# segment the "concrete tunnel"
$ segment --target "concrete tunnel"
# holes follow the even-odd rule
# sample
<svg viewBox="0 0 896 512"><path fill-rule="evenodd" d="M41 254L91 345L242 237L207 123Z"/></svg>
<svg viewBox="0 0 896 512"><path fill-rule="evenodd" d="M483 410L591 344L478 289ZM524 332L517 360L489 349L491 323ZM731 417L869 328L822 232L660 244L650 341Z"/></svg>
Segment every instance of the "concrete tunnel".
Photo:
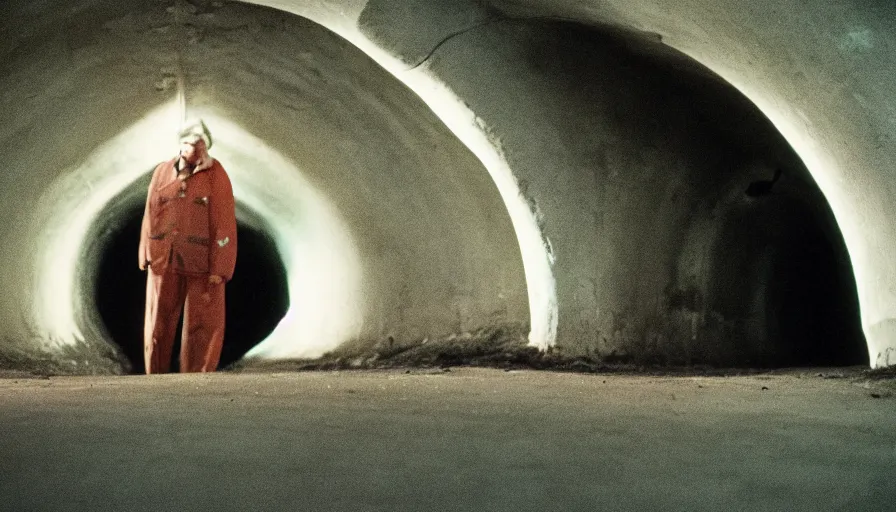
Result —
<svg viewBox="0 0 896 512"><path fill-rule="evenodd" d="M723 366L896 365L896 213L891 203L896 181L896 105L891 77L896 67L896 4L839 0L784 7L773 1L697 0L676 6L655 0L587 2L565 0L241 2L127 0L12 2L0 6L0 160L3 164L0 356L6 366L44 357L62 361L74 372L123 372L140 366L143 279L135 260L139 222L150 169L176 152L176 129L184 116L205 118L216 141L212 153L228 169L238 202L241 248L236 276L228 289L228 334L222 365L243 358L314 358L344 345L374 346L390 337L402 344L489 328L523 330L531 345L618 362Z"/></svg>

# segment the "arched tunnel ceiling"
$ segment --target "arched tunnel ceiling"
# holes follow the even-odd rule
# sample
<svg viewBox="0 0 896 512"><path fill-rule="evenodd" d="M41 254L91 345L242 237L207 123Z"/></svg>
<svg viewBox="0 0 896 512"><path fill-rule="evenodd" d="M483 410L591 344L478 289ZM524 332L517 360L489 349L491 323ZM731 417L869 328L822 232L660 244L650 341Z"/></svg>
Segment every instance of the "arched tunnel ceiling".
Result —
<svg viewBox="0 0 896 512"><path fill-rule="evenodd" d="M44 242L22 236L47 219L19 215L23 206L67 197L72 205L93 192L71 170L110 173L136 156L145 168L128 170L131 182L165 155L165 127L134 132L149 115L173 125L167 110L178 49L188 55L187 111L221 121L221 161L259 164L258 151L292 168L329 213L361 268L358 288L333 302L318 323L339 323L338 301L364 304L358 320L330 337L337 342L375 342L388 334L411 339L497 323L531 323L530 341L542 347L556 343L572 352L686 363L787 364L792 352L820 351L813 345L764 346L783 335L771 327L773 282L791 267L774 262L811 256L795 248L820 246L830 266L815 269L851 277L851 256L872 366L895 363L896 270L888 257L896 241L889 203L896 113L887 76L894 68L891 5L817 2L791 11L764 3L694 1L673 6L660 2L447 2L257 2L310 19L351 42L394 76L398 82L330 33L302 20L219 2L83 2L58 7L17 2L5 4L1 46L4 186L14 201L3 201L7 235L21 241L4 253L4 282L16 282L16 270L46 251ZM0 304L6 338L45 337L19 294L9 293ZM738 244L761 237L737 262L753 285L725 281L728 263L706 255L733 254L728 235ZM775 168L787 169L773 200L761 203L742 196L747 185L771 177ZM662 45L682 51L735 86L773 122L783 139L720 81ZM855 290L835 278L830 284L847 310L854 307ZM798 311L803 320L838 306L825 303ZM256 207L286 173L253 193ZM252 170L234 170L250 196ZM147 146L131 150L121 134L142 138ZM800 224L811 223L802 242L789 243ZM282 247L302 237L283 234ZM343 263L324 265L335 277ZM842 337L862 338L845 326ZM287 350L272 355L314 355ZM594 35L582 26L605 27Z"/></svg>

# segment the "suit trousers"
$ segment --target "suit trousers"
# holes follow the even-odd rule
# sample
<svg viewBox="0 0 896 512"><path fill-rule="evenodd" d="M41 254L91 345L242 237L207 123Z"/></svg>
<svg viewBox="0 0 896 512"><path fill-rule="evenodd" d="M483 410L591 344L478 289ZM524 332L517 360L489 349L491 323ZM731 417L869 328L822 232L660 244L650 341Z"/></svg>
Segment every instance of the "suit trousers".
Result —
<svg viewBox="0 0 896 512"><path fill-rule="evenodd" d="M146 374L165 373L170 371L170 365L176 331L182 310L184 315L180 355L180 372L212 372L217 369L223 345L225 326L225 284L210 285L207 275L201 276L182 275L172 271L159 275L148 269L144 333L145 364Z"/></svg>

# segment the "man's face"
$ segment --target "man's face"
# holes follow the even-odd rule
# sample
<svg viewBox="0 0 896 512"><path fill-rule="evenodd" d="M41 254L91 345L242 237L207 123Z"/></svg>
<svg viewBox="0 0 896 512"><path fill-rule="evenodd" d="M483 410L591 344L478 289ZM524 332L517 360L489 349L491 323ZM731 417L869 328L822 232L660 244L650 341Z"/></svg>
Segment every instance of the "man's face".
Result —
<svg viewBox="0 0 896 512"><path fill-rule="evenodd" d="M200 139L194 142L182 142L180 154L187 164L193 165L197 164L200 158L203 154L205 150L205 145L204 140Z"/></svg>

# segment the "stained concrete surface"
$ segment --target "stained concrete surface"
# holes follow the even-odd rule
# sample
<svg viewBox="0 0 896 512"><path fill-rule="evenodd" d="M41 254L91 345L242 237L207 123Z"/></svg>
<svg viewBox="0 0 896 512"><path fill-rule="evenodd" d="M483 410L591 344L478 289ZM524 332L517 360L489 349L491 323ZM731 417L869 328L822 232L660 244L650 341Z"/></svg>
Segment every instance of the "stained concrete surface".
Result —
<svg viewBox="0 0 896 512"><path fill-rule="evenodd" d="M0 510L828 510L885 510L892 507L896 483L891 476L896 463L896 402L891 381L869 382L854 378L820 378L810 371L745 377L659 377L458 369L425 371L284 373L0 379Z"/></svg>

